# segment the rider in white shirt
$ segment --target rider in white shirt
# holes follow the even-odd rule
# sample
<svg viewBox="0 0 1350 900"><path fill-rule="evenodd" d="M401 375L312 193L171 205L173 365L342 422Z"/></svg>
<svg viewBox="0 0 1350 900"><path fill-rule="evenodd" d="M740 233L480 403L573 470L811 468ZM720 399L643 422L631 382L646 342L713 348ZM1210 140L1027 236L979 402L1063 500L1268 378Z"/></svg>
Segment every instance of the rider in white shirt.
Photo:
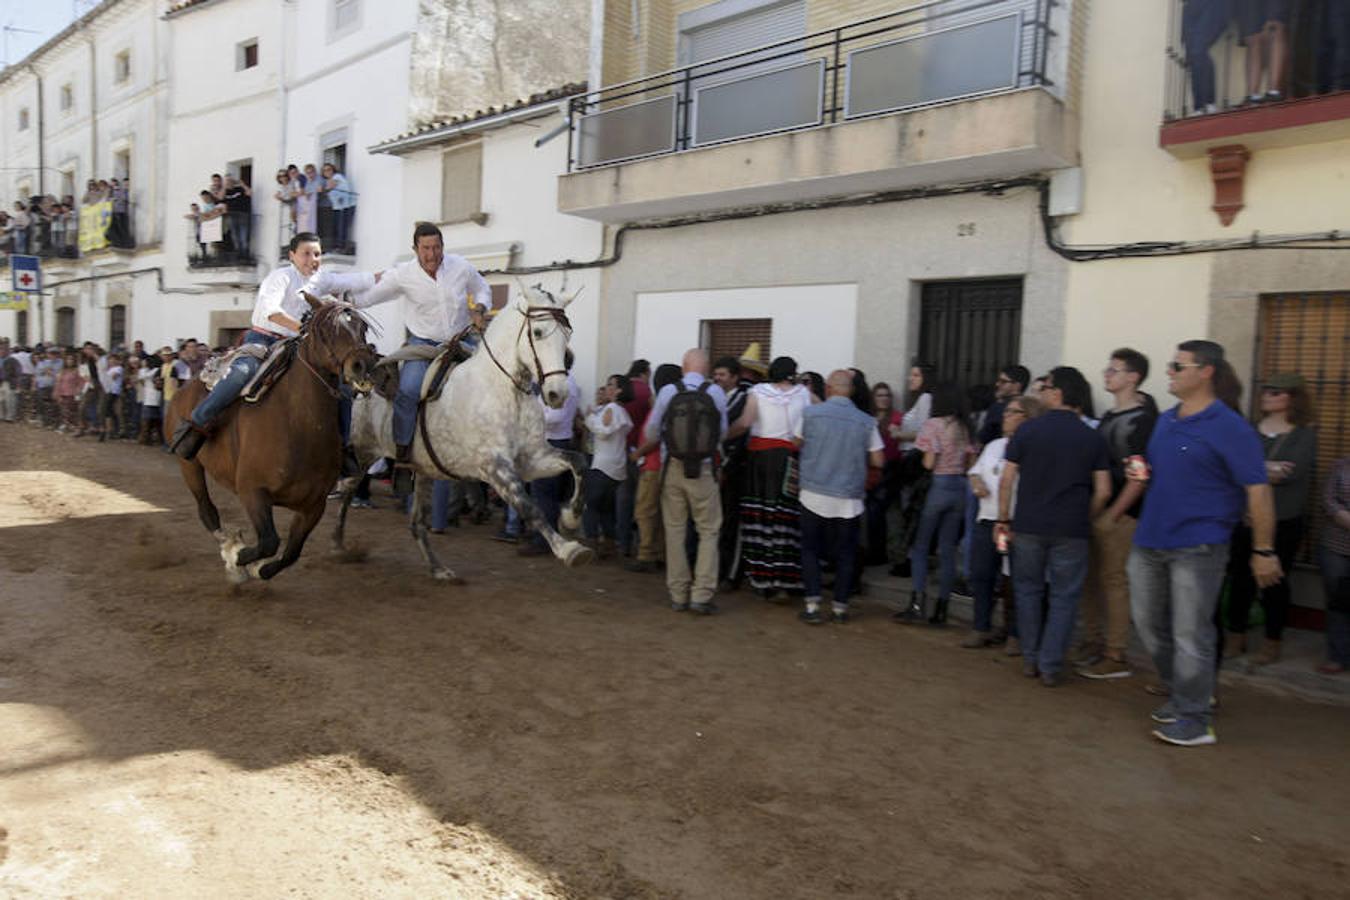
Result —
<svg viewBox="0 0 1350 900"><path fill-rule="evenodd" d="M412 238L416 257L380 273L379 285L356 299L356 306L364 308L403 297L405 325L410 334L408 344L435 346L453 340L472 324L482 328L482 316L491 298L490 287L474 267L461 256L445 254L442 233L433 223L418 222ZM426 360L407 360L402 363L398 393L394 404L393 427L396 456L394 493L402 495L411 491L411 446L415 436L416 414L423 384L430 362Z"/></svg>
<svg viewBox="0 0 1350 900"><path fill-rule="evenodd" d="M252 326L243 338L243 342L268 346L299 333L303 316L310 309L303 292L317 297L348 292L365 292L374 287L380 277L369 273L336 274L320 271L321 246L318 236L303 231L294 236L288 246L290 263L275 270L267 276L259 287L251 322ZM184 459L191 460L209 435L211 423L234 401L256 372L262 361L250 354L240 354L235 358L228 372L198 404L189 417L179 424L170 442L171 449Z"/></svg>

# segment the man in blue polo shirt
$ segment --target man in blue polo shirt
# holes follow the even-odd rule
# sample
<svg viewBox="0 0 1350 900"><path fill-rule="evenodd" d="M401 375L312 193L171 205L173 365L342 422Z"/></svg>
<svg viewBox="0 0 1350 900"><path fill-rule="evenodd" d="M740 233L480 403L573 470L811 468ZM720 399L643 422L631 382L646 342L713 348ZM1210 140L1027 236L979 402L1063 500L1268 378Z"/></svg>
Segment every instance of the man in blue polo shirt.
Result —
<svg viewBox="0 0 1350 900"><path fill-rule="evenodd" d="M1220 345L1203 339L1181 343L1169 365L1169 390L1181 403L1159 416L1146 451L1151 477L1128 565L1132 616L1171 698L1151 715L1159 727L1151 733L1159 739L1182 747L1216 743L1209 706L1215 683L1214 661L1217 635L1212 621L1226 569L1231 535L1245 509L1250 514L1253 536L1252 570L1259 588L1275 584L1284 576L1273 547L1274 509L1261 442L1254 428L1219 397L1235 401L1241 389Z"/></svg>
<svg viewBox="0 0 1350 900"><path fill-rule="evenodd" d="M1110 494L1109 455L1105 440L1081 420L1080 411L1088 406L1091 388L1078 369L1062 366L1051 370L1038 394L1048 412L1018 428L1008 444L999 493L999 520L995 527L995 541L1004 533L1012 539L1012 572L1025 676L1041 678L1042 684L1050 688L1063 682L1063 661L1067 651L1088 566L1092 520L1104 509ZM1050 610L1042 623L1042 602L1048 582ZM1008 522L1016 485L1016 519Z"/></svg>

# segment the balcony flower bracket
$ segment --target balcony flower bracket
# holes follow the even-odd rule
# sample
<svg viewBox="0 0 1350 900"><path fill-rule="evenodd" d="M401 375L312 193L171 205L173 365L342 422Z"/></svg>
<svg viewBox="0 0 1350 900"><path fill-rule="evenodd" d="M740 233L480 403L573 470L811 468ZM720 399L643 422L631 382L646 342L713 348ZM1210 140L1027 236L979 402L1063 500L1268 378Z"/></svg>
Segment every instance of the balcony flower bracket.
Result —
<svg viewBox="0 0 1350 900"><path fill-rule="evenodd" d="M1246 165L1251 155L1246 146L1238 144L1210 148L1208 152L1211 173L1215 190L1213 209L1223 226L1228 227L1244 207L1244 185Z"/></svg>

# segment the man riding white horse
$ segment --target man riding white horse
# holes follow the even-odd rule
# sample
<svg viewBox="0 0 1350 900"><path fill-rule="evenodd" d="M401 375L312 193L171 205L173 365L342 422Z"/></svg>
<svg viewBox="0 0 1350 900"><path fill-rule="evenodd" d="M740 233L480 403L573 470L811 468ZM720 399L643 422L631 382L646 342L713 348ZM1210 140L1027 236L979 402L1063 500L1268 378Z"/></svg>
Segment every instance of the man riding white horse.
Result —
<svg viewBox="0 0 1350 900"><path fill-rule="evenodd" d="M294 235L288 246L289 263L271 272L259 286L249 330L242 339L244 343L269 347L277 342L297 335L301 328L301 320L310 307L304 296L305 292L318 297L371 290L381 278L369 273L338 274L320 271L322 250L319 237L307 231ZM241 352L233 361L228 372L193 409L190 418L180 423L170 440L170 448L184 460L192 460L211 433L213 423L239 395L256 373L262 362L261 357ZM344 475L357 474L350 449L344 451Z"/></svg>
<svg viewBox="0 0 1350 900"><path fill-rule="evenodd" d="M356 306L363 308L393 300L401 296L405 299L404 318L410 345L439 346L459 336L472 324L482 329L484 310L491 297L490 289L480 273L463 257L445 253L442 233L438 227L428 222L417 222L413 235L413 248L417 256L381 273L376 288L356 298ZM393 492L401 496L412 491L411 447L414 439L417 410L430 359L410 359L402 363L393 416L393 434L396 450Z"/></svg>

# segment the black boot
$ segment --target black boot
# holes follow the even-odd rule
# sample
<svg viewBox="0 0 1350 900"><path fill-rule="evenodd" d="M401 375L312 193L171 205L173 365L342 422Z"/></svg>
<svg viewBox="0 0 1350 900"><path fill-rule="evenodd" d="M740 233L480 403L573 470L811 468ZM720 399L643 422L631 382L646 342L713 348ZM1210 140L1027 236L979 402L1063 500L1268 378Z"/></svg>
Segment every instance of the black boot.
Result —
<svg viewBox="0 0 1350 900"><path fill-rule="evenodd" d="M924 597L917 592L912 592L910 604L905 610L894 613L892 617L894 621L908 625L916 624L922 621L924 616Z"/></svg>
<svg viewBox="0 0 1350 900"><path fill-rule="evenodd" d="M411 466L411 445L397 445L393 478L392 489L395 496L404 497L412 493L413 487L413 472Z"/></svg>
<svg viewBox="0 0 1350 900"><path fill-rule="evenodd" d="M169 446L170 450L184 460L192 460L197 454L207 437L207 433L193 425L190 420L184 420L179 423L170 440Z"/></svg>
<svg viewBox="0 0 1350 900"><path fill-rule="evenodd" d="M946 627L949 601L949 596L944 596L937 599L934 612L928 619L928 625L935 627Z"/></svg>

